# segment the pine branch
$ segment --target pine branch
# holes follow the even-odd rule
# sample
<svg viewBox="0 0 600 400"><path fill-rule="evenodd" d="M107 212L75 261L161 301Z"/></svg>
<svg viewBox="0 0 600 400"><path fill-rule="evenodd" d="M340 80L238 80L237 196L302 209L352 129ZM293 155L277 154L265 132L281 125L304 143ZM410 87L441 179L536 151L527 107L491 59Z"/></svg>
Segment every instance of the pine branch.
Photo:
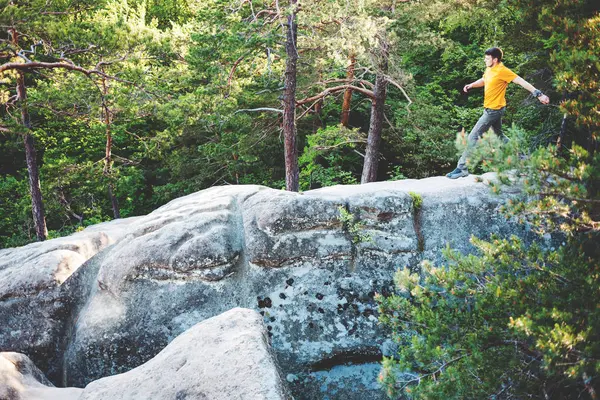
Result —
<svg viewBox="0 0 600 400"><path fill-rule="evenodd" d="M351 85L342 85L339 86L328 88L323 91L317 95L297 101L296 104L300 105L312 102L316 100L321 99L330 95L337 92L344 91L347 89L351 89L363 94L372 99L376 98L373 91L359 87Z"/></svg>
<svg viewBox="0 0 600 400"><path fill-rule="evenodd" d="M8 70L12 70L27 71L39 69L54 69L61 68L82 73L88 76L95 74L101 76L112 79L118 79L108 75L96 69L89 70L68 62L28 62L26 63L6 63L0 66L0 73Z"/></svg>
<svg viewBox="0 0 600 400"><path fill-rule="evenodd" d="M409 97L404 89L396 82L388 76L386 76L387 81L391 84L399 89L403 94L407 100L408 101L408 105L406 107L408 112L410 112L409 108L412 103L412 101Z"/></svg>
<svg viewBox="0 0 600 400"><path fill-rule="evenodd" d="M93 10L95 8L93 7L85 7L80 9L71 11L43 11L39 14L44 15L70 15L79 13L85 11Z"/></svg>

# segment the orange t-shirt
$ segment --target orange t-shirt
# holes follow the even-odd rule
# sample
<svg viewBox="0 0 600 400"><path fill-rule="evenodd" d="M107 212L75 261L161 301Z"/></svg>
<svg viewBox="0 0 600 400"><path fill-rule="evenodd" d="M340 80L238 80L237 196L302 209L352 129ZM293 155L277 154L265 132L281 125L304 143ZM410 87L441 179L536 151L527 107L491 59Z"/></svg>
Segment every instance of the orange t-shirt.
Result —
<svg viewBox="0 0 600 400"><path fill-rule="evenodd" d="M493 67L487 68L483 76L484 82L484 107L496 110L506 106L505 94L508 83L515 79L518 75L513 72L501 63L500 63Z"/></svg>

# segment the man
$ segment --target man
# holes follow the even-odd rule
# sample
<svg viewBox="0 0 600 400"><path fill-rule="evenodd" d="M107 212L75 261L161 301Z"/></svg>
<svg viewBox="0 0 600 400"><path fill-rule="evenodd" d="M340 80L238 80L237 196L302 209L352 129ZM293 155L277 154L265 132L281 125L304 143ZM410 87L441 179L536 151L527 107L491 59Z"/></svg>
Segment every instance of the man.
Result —
<svg viewBox="0 0 600 400"><path fill-rule="evenodd" d="M507 139L502 133L502 117L505 111L506 102L505 97L506 88L511 81L518 84L534 95L543 104L548 104L550 100L547 96L510 70L503 65L502 60L503 54L501 49L494 47L485 51L485 58L486 70L482 78L470 84L465 85L463 90L466 94L472 88L484 87L484 112L468 136L467 146L458 162L457 168L445 176L449 178L454 179L468 175L467 160L470 152L480 137L491 127L496 134L502 138Z"/></svg>

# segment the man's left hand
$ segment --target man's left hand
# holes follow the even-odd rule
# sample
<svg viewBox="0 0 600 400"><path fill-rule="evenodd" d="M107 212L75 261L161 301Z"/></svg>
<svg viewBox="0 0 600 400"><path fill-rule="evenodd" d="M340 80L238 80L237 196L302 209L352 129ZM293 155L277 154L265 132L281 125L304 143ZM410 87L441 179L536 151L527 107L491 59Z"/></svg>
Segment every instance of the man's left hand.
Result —
<svg viewBox="0 0 600 400"><path fill-rule="evenodd" d="M549 104L550 100L548 96L546 95L542 95L538 97L538 100L543 104Z"/></svg>

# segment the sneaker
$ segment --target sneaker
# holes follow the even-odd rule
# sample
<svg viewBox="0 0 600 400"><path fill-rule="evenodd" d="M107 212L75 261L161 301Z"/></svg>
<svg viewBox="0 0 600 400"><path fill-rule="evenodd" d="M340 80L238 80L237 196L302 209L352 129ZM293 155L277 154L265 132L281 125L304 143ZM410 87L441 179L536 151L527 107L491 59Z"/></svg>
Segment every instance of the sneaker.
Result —
<svg viewBox="0 0 600 400"><path fill-rule="evenodd" d="M469 175L468 170L464 170L457 168L456 169L446 175L448 178L452 179L456 179L460 177L464 177Z"/></svg>

